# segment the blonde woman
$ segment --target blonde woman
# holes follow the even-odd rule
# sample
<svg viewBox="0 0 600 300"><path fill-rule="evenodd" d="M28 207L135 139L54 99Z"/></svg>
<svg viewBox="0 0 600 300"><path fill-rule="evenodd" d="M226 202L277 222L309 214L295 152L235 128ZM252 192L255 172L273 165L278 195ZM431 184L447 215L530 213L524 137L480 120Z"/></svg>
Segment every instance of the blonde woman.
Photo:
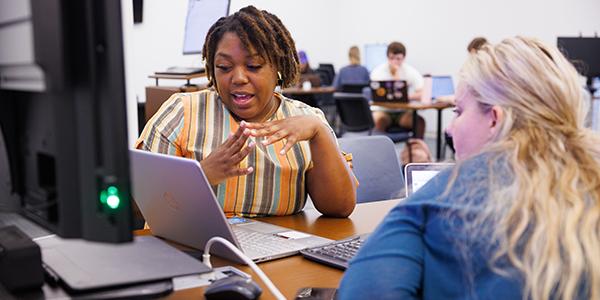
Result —
<svg viewBox="0 0 600 300"><path fill-rule="evenodd" d="M344 85L352 85L359 86L361 85L368 86L370 79L369 71L365 67L360 64L360 52L358 46L352 46L349 50L348 55L350 64L340 69L340 71L336 75L333 84L337 91L352 92L358 92L356 91L344 91L343 88ZM357 91L360 93L361 91Z"/></svg>
<svg viewBox="0 0 600 300"><path fill-rule="evenodd" d="M469 57L462 69L457 98L456 117L448 130L454 141L459 162L455 168L441 173L411 197L396 207L371 236L351 264L342 281L339 295L341 299L412 299L600 299L600 138L583 127L585 108L576 71L557 49L534 39L517 37L506 39L496 46L487 45Z"/></svg>

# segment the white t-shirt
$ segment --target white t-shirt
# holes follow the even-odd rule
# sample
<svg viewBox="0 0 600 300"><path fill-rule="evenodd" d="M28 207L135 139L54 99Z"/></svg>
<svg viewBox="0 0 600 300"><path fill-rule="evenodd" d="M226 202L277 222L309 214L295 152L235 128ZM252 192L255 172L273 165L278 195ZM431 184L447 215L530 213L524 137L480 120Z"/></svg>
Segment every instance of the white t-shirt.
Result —
<svg viewBox="0 0 600 300"><path fill-rule="evenodd" d="M409 95L415 92L416 89L420 89L424 86L424 81L423 77L415 68L404 62L398 71L397 70L396 76L393 76L390 71L389 64L386 62L374 68L370 75L370 79L373 81L401 80L406 80L408 85L408 91Z"/></svg>

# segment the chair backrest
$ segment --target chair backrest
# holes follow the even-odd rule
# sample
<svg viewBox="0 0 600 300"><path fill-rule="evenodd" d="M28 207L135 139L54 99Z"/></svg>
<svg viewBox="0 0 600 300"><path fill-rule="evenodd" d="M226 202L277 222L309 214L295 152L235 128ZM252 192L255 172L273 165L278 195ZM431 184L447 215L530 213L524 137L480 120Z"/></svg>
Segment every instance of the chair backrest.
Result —
<svg viewBox="0 0 600 300"><path fill-rule="evenodd" d="M357 202L359 203L398 198L405 197L405 185L399 160L393 143L390 138L383 136L366 136L362 137L342 138L338 139L341 150L352 154L353 160L353 171L359 182L357 193Z"/></svg>
<svg viewBox="0 0 600 300"><path fill-rule="evenodd" d="M361 131L371 131L374 127L374 123L368 100L361 95L335 93L334 95L337 111L345 130L354 132Z"/></svg>
<svg viewBox="0 0 600 300"><path fill-rule="evenodd" d="M314 94L296 94L294 95L289 95L290 98L296 100L300 101L310 106L319 108L318 102Z"/></svg>
<svg viewBox="0 0 600 300"><path fill-rule="evenodd" d="M334 76L331 72L330 70L323 68L320 67L316 69L315 72L320 76L322 85L326 86L330 86L333 82Z"/></svg>
<svg viewBox="0 0 600 300"><path fill-rule="evenodd" d="M320 63L318 67L320 69L324 69L328 71L330 75L330 78L334 78L336 73L333 64L325 63Z"/></svg>
<svg viewBox="0 0 600 300"><path fill-rule="evenodd" d="M362 96L363 90L364 88L369 86L368 82L363 84L342 84L341 87L341 92L346 93L352 93L361 94Z"/></svg>

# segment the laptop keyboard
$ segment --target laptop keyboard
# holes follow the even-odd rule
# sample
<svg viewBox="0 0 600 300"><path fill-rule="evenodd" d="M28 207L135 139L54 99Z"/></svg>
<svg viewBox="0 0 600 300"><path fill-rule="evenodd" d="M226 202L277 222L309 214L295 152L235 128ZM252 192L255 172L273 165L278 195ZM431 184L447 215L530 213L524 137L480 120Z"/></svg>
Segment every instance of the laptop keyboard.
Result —
<svg viewBox="0 0 600 300"><path fill-rule="evenodd" d="M344 240L338 241L329 244L300 251L300 253L306 258L321 263L337 268L345 270L348 266L350 260L355 256L368 235L364 235Z"/></svg>
<svg viewBox="0 0 600 300"><path fill-rule="evenodd" d="M293 251L298 251L302 249L302 246L285 238L274 235L252 231L242 229L238 227L233 227L233 231L244 252L249 251L258 252L259 254L266 255L278 254Z"/></svg>

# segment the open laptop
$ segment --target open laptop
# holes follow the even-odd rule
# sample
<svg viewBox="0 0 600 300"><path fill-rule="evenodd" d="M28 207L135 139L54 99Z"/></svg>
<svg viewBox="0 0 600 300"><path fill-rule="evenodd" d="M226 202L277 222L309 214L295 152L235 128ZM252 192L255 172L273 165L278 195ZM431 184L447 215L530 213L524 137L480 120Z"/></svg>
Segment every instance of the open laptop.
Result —
<svg viewBox="0 0 600 300"><path fill-rule="evenodd" d="M398 80L394 81L370 81L370 87L372 95L372 101L377 102L401 102L405 103L409 102L408 95L408 90L407 81L403 80Z"/></svg>
<svg viewBox="0 0 600 300"><path fill-rule="evenodd" d="M453 81L451 76L424 76L424 83L421 95L421 103L430 103L434 100L442 100L449 97L453 97L455 92L454 87Z"/></svg>
<svg viewBox="0 0 600 300"><path fill-rule="evenodd" d="M256 262L260 262L297 254L302 249L327 243L331 240L286 228L244 218L226 218L198 161L184 158L137 150L130 150L130 163L133 191L133 196L146 221L155 235L198 249L203 249L207 241L212 237L219 236L226 239L235 245L250 258ZM240 263L244 263L232 251L218 243L211 247L211 253Z"/></svg>
<svg viewBox="0 0 600 300"><path fill-rule="evenodd" d="M405 166L405 178L406 196L409 197L428 182L432 178L436 176L440 171L453 166L453 163L410 163Z"/></svg>
<svg viewBox="0 0 600 300"><path fill-rule="evenodd" d="M432 99L437 99L441 97L447 96L451 96L455 94L453 81L451 76L432 76L432 88L431 95Z"/></svg>

